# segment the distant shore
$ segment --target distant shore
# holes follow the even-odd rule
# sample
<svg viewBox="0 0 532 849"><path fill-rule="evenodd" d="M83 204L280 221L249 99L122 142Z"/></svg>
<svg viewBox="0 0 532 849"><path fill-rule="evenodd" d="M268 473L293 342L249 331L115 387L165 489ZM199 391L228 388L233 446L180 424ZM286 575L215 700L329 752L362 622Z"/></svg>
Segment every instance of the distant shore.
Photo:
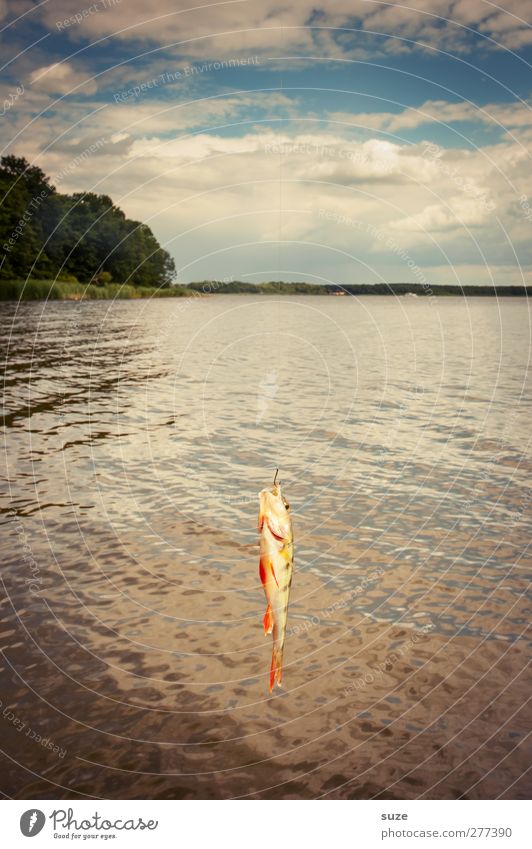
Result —
<svg viewBox="0 0 532 849"><path fill-rule="evenodd" d="M407 295L419 297L448 296L486 296L499 297L503 296L528 297L532 295L532 286L512 285L506 286L466 285L462 287L457 285L430 285L415 283L343 284L330 284L320 285L303 282L294 282L272 281L261 283L252 283L240 281L220 281L208 280L186 284L185 288L196 293L215 294L257 294L280 295L290 294L303 295L360 296L358 295L397 296Z"/></svg>
<svg viewBox="0 0 532 849"><path fill-rule="evenodd" d="M371 295L380 296L411 296L424 298L452 296L469 297L531 297L532 286L504 286L466 285L462 287L454 285L435 285L430 287L409 283L373 284L319 285L302 282L271 281L257 284L239 281L218 281L212 280L162 287L135 286L128 284L112 283L101 285L53 280L0 280L0 301L71 300L77 301L86 300L142 299L174 297L201 297L218 294L287 295L333 296L333 297Z"/></svg>

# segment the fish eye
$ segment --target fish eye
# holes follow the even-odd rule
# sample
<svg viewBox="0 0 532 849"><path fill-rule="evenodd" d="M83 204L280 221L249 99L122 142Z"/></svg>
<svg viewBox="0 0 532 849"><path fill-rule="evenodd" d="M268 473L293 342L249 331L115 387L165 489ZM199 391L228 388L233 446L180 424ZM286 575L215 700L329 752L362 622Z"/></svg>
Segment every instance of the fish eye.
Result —
<svg viewBox="0 0 532 849"><path fill-rule="evenodd" d="M285 509L289 510L290 509L290 505L289 504L284 498L283 500L283 504L284 502Z"/></svg>

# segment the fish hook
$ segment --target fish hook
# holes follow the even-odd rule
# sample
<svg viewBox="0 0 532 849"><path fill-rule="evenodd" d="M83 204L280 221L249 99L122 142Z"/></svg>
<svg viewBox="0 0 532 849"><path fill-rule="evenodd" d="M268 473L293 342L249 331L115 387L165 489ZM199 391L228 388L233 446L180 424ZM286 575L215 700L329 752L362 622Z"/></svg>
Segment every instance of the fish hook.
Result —
<svg viewBox="0 0 532 849"><path fill-rule="evenodd" d="M279 470L277 467L275 474L273 484L274 488L276 485L277 478Z"/></svg>

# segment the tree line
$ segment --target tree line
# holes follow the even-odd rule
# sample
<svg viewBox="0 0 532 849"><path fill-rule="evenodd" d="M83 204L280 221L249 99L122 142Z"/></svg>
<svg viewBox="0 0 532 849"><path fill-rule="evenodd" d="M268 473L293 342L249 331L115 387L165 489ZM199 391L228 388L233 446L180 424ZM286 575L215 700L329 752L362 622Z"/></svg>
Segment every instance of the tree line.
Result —
<svg viewBox="0 0 532 849"><path fill-rule="evenodd" d="M376 295L383 296L392 295L399 296L409 294L424 297L453 295L454 296L501 296L532 297L532 287L519 285L460 285L445 284L426 286L416 283L412 283L344 284L314 284L303 282L272 281L261 283L254 283L247 281L223 281L208 280L186 284L188 289L209 294L270 294L274 295L293 294L318 295Z"/></svg>
<svg viewBox="0 0 532 849"><path fill-rule="evenodd" d="M175 277L175 265L171 256L162 248L147 225L127 218L122 210L107 195L85 192L70 195L58 193L40 167L30 165L26 159L13 156L3 156L0 161L0 280L31 278L69 280L103 285L111 282L126 283L135 286L169 287Z"/></svg>

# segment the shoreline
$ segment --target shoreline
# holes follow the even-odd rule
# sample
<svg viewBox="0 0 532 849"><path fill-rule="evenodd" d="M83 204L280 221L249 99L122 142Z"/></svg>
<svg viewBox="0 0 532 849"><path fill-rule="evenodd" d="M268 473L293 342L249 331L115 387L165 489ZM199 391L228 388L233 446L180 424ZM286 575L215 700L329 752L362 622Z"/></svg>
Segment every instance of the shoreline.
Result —
<svg viewBox="0 0 532 849"><path fill-rule="evenodd" d="M113 283L102 286L68 281L31 279L27 281L13 280L0 280L0 302L59 301L71 301L75 302L101 300L130 300L167 297L172 298L193 296L184 286L177 286L170 289Z"/></svg>
<svg viewBox="0 0 532 849"><path fill-rule="evenodd" d="M157 298L202 298L214 295L234 295L273 296L286 295L322 297L356 297L360 296L425 298L446 297L486 297L490 298L513 297L527 298L532 296L532 286L493 286L475 285L455 286L435 285L428 289L418 284L395 283L389 284L372 284L320 285L304 283L270 282L253 284L238 282L204 281L161 288L112 283L103 286L67 281L31 279L27 281L17 280L0 280L0 302L44 301L135 300Z"/></svg>

